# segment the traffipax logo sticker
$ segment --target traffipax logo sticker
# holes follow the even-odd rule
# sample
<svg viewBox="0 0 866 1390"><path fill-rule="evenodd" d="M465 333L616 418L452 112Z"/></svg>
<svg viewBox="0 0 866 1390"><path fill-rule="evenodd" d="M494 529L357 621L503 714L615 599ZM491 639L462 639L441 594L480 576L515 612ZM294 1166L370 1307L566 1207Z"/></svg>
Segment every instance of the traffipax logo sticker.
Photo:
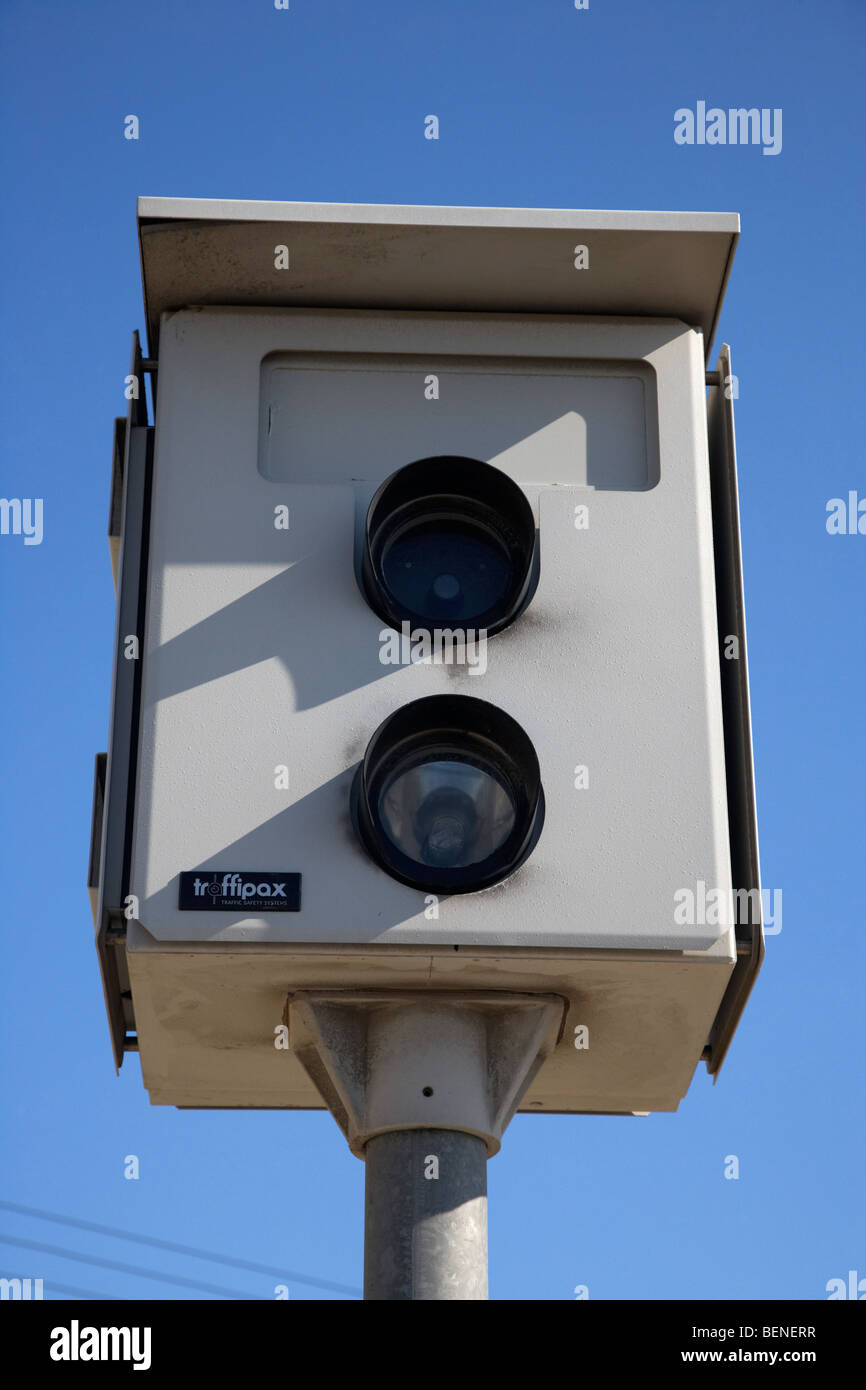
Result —
<svg viewBox="0 0 866 1390"><path fill-rule="evenodd" d="M179 910L267 912L300 910L301 873L282 871L273 872L263 870L233 871L212 870L214 871L186 871L180 873Z"/></svg>

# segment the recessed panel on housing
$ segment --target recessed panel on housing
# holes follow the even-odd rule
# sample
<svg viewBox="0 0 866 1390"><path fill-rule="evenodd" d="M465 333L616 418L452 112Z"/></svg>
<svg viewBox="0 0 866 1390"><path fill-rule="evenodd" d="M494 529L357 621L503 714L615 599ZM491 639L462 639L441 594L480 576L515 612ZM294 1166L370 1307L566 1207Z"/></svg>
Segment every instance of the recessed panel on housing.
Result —
<svg viewBox="0 0 866 1390"><path fill-rule="evenodd" d="M295 483L378 482L419 454L472 456L495 465L520 483L575 486L614 491L644 491L658 483L659 469L655 374L644 362L580 364L568 361L333 353L329 354L270 354L261 365L258 465L264 478Z"/></svg>

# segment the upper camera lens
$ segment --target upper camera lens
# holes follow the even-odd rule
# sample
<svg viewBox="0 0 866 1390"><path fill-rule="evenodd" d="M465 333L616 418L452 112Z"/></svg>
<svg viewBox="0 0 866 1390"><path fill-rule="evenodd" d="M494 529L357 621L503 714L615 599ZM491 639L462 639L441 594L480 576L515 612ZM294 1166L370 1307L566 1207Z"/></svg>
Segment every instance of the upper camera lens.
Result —
<svg viewBox="0 0 866 1390"><path fill-rule="evenodd" d="M370 605L390 626L397 628L405 621L421 627L445 623L497 632L515 620L530 601L537 579L537 548L534 515L522 490L504 473L475 459L444 456L414 462L394 473L377 491L368 511L362 569L364 591Z"/></svg>
<svg viewBox="0 0 866 1390"><path fill-rule="evenodd" d="M480 626L479 619L499 607L507 595L512 579L512 561L503 542L493 529L478 522L460 521L447 517L427 518L395 528L386 538L379 551L379 566L384 586L393 602L408 614L421 614L430 619L457 620L467 625Z"/></svg>

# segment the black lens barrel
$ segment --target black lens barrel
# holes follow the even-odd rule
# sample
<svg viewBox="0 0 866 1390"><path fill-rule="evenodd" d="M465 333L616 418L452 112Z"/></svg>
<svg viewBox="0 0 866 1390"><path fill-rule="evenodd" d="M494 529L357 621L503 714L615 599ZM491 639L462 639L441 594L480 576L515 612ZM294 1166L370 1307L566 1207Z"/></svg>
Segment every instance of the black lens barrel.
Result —
<svg viewBox="0 0 866 1390"><path fill-rule="evenodd" d="M356 830L369 856L393 877L410 886L429 893L465 893L489 887L510 875L528 857L538 840L544 820L544 799L537 756L530 738L511 716L488 702L468 696L438 695L417 700L398 709L381 724L371 739L352 786L351 807ZM445 762L467 763L493 779L508 792L514 824L504 841L482 861L459 867L421 861L400 849L386 829L379 809L382 792L403 770Z"/></svg>
<svg viewBox="0 0 866 1390"><path fill-rule="evenodd" d="M362 588L371 609L391 627L399 630L403 622L426 629L440 624L485 630L491 636L514 622L530 601L538 580L537 536L533 511L522 489L503 472L479 460L458 456L438 456L411 462L388 477L373 498L367 514L361 569Z"/></svg>

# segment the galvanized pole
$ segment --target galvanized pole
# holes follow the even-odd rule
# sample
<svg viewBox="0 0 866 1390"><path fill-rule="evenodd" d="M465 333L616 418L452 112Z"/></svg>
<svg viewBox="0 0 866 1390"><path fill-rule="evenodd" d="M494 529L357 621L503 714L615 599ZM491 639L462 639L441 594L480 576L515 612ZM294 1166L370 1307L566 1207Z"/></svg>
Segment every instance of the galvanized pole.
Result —
<svg viewBox="0 0 866 1390"><path fill-rule="evenodd" d="M366 1162L365 1237L365 1300L487 1300L487 1159L498 1152L502 1134L539 1066L555 1045L564 1021L567 1003L557 995L477 991L316 991L297 991L288 1002L292 1049L347 1137L352 1151Z"/></svg>
<svg viewBox="0 0 866 1390"><path fill-rule="evenodd" d="M488 1298L486 1144L477 1136L445 1129L412 1129L381 1134L368 1141L366 1149L364 1300L484 1300Z"/></svg>

